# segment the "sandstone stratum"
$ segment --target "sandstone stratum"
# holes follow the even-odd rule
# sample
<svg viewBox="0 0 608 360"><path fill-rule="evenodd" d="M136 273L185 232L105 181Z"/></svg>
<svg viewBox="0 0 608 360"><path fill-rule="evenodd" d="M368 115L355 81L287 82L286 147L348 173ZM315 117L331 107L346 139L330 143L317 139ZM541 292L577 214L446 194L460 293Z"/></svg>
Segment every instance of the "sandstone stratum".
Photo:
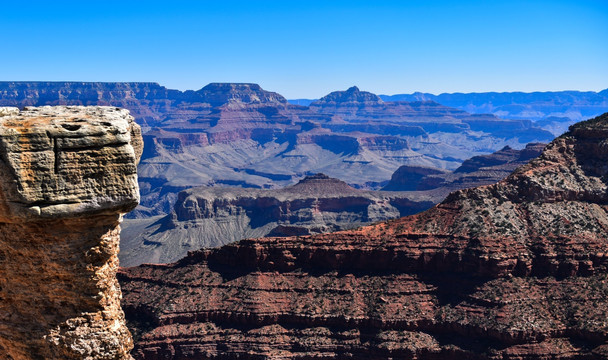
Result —
<svg viewBox="0 0 608 360"><path fill-rule="evenodd" d="M139 199L136 167L142 152L141 130L127 110L109 107L57 106L51 107L0 108L0 358L16 360L35 359L129 359L133 342L124 320L124 314L120 306L121 290L116 279L121 216L137 206Z"/></svg>
<svg viewBox="0 0 608 360"><path fill-rule="evenodd" d="M572 126L570 131L550 143L540 155L497 184L456 191L434 208L416 215L334 234L244 240L220 248L195 251L176 263L122 269L118 275L124 291L123 307L136 342L133 354L136 359L392 359L608 359L608 114Z"/></svg>
<svg viewBox="0 0 608 360"><path fill-rule="evenodd" d="M554 138L553 134L540 128L530 120L510 120L487 114L473 114L431 101L384 101L375 94L352 87L344 91L335 91L305 107L291 104L281 95L249 83L211 83L196 91L172 90L154 83L46 82L0 82L0 106L65 105L110 105L129 109L142 128L145 147L138 170L142 202L128 217L146 218L170 213L180 191L197 186L233 186L268 189L292 185L305 176L320 173L340 179L357 188L376 190L382 187L400 165L424 166L451 170L473 156L490 153L508 145L518 149L533 141L548 142Z"/></svg>
<svg viewBox="0 0 608 360"><path fill-rule="evenodd" d="M121 236L121 247L120 260L122 266L133 266L145 263L164 263L176 261L187 255L188 251L220 246L246 238L272 236L307 235L350 229L370 223L412 214L429 208L441 200L430 194L401 192L369 191L352 188L344 182L321 174L306 177L296 184L280 189L223 188L209 187L194 188L180 192L172 213L160 219L151 218L148 222L141 220L126 220L126 222L151 223L147 226L130 226Z"/></svg>
<svg viewBox="0 0 608 360"><path fill-rule="evenodd" d="M380 191L356 189L339 180L320 174L305 177L294 185L279 189L260 189L225 187L199 187L181 191L171 213L162 218L154 217L147 219L126 219L121 234L121 250L119 258L122 266L135 266L144 263L161 263L174 262L185 256L188 251L219 246L246 238L273 236L310 235L352 229L360 226L413 214L427 209L440 202L452 191L496 183L506 177L518 167L540 155L546 144L533 143L520 150L506 147L492 154L473 157L452 172L420 166L401 166L393 175L389 183Z"/></svg>

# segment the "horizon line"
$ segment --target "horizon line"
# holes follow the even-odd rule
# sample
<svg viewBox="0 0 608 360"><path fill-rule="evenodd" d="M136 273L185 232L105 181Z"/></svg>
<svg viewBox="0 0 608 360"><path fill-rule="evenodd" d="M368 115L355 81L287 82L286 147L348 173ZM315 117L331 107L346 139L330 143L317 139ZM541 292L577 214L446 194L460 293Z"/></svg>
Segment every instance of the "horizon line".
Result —
<svg viewBox="0 0 608 360"><path fill-rule="evenodd" d="M187 89L183 90L176 88L170 88L155 81L93 81L69 80L0 80L0 84L3 83L76 83L91 84L95 83L110 84L151 84L160 86L166 89L183 92L192 91L199 91L211 84L224 84L247 85L259 85L262 90L276 93L282 96L279 92L265 89L259 83L253 82L210 82L198 89ZM446 94L450 95L463 94L525 94L548 93L562 93L566 92L589 93L600 93L608 90L608 87L600 90L575 90L571 89L557 90L546 90L524 91L519 90L489 91L480 91L464 92L460 91L435 93L422 91L404 92L392 94L379 93L363 90L359 91L366 92L381 96L415 95L417 94L438 96ZM285 98L288 100L316 100L320 97L298 97L296 98ZM345 91L349 88L342 90L334 90L329 93ZM358 86L354 85L353 86L358 88Z"/></svg>

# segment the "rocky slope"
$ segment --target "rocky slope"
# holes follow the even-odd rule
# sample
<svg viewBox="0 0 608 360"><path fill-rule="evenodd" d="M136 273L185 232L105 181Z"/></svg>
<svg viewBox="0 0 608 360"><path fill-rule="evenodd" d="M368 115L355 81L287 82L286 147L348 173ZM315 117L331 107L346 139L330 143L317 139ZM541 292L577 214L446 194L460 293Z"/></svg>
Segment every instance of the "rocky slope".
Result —
<svg viewBox="0 0 608 360"><path fill-rule="evenodd" d="M124 288L124 308L137 340L133 355L139 359L232 358L246 359L271 358L302 358L519 359L608 359L608 253L608 191L608 114L577 125L547 146L543 154L495 185L457 191L440 204L423 213L354 230L323 235L245 240L219 248L193 252L179 262L165 265L145 265L120 271L120 280Z"/></svg>
<svg viewBox="0 0 608 360"><path fill-rule="evenodd" d="M175 261L187 255L187 251L219 246L249 237L307 235L349 229L368 223L400 217L427 209L439 201L432 194L400 192L366 191L352 188L342 181L320 174L306 177L295 185L275 190L206 187L194 188L180 192L173 212L162 218L151 218L142 228L143 220L126 220L139 230L122 236L120 258L122 266L134 266L143 263L163 263Z"/></svg>
<svg viewBox="0 0 608 360"><path fill-rule="evenodd" d="M127 219L121 237L121 248L120 258L122 266L134 266L144 263L163 263L175 261L186 255L188 251L209 247L216 247L250 237L305 235L349 229L373 222L391 219L416 213L427 209L443 200L449 193L456 190L495 183L503 179L518 167L539 156L546 144L532 143L520 151L506 147L492 154L479 156L466 160L453 172L425 167L404 165L397 170L382 191L365 191L353 188L341 181L321 174L304 178L298 184L283 188L269 190L221 187L202 187L185 190L178 193L175 207L167 216L144 219Z"/></svg>
<svg viewBox="0 0 608 360"><path fill-rule="evenodd" d="M6 107L0 110L0 358L16 360L37 359L131 359L129 352L133 345L131 335L125 325L124 314L120 306L121 292L115 276L118 266L119 225L123 214L133 209L139 200L136 166L142 150L140 129L126 110L109 107L47 107L19 109Z"/></svg>
<svg viewBox="0 0 608 360"><path fill-rule="evenodd" d="M452 172L445 170L419 166L413 166L403 165L396 170L391 177L390 181L381 189L385 191L416 191L422 181L430 176L442 177Z"/></svg>
<svg viewBox="0 0 608 360"><path fill-rule="evenodd" d="M440 190L444 194L461 189L496 183L506 177L518 167L539 156L546 145L541 143L532 143L520 150L513 149L507 146L500 150L488 155L480 155L464 161L461 166L451 172L437 169L413 166L402 166L394 173L389 182L382 190L391 191L422 191L434 189Z"/></svg>
<svg viewBox="0 0 608 360"><path fill-rule="evenodd" d="M385 102L374 94L354 88L332 93L307 107L289 104L281 95L265 90L254 84L210 84L195 92L171 90L154 83L86 83L0 82L0 105L17 106L51 104L87 105L94 104L121 106L130 110L144 131L145 152L139 167L142 202L133 216L146 217L170 212L178 192L194 186L233 186L263 188L276 188L293 184L303 176L321 172L341 179L358 188L379 189L400 165L410 165L454 170L465 159L497 150L507 145L518 148L531 141L549 141L554 136L525 120L502 120L493 115L474 115L430 101L406 102Z"/></svg>

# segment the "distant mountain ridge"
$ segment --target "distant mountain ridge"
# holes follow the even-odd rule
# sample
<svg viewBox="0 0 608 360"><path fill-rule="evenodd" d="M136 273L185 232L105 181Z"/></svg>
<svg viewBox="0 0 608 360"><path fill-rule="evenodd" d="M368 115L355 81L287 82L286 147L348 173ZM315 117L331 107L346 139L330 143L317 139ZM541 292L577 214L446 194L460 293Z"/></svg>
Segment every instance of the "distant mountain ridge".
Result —
<svg viewBox="0 0 608 360"><path fill-rule="evenodd" d="M371 105L380 104L384 102L378 95L368 92L364 91L360 91L358 87L353 86L344 91L335 91L315 101L310 105L314 106L318 106L322 104L329 104L327 103L336 104L353 103Z"/></svg>
<svg viewBox="0 0 608 360"><path fill-rule="evenodd" d="M596 116L608 111L608 89L599 92L587 91L558 91L536 92L491 92L469 93L443 93L438 95L427 93L417 92L410 94L380 95L377 97L387 102L404 101L408 102L423 101L432 101L447 106L463 110L473 114L493 114L501 118L514 119L525 119L535 121L537 125L557 135L567 130L568 126L577 121ZM295 99L287 101L294 104L308 106L318 100L310 99Z"/></svg>
<svg viewBox="0 0 608 360"><path fill-rule="evenodd" d="M263 90L258 84L248 83L211 83L198 90L189 90L183 91L167 88L155 82L98 82L26 81L22 82L0 81L0 105L5 106L39 106L48 105L48 101L125 101L133 99L144 100L162 99L215 104L222 104L232 101L238 101L246 103L265 102L273 102L286 103L286 99L280 94Z"/></svg>
<svg viewBox="0 0 608 360"><path fill-rule="evenodd" d="M138 172L142 197L141 205L131 216L161 215L170 212L179 191L196 186L233 186L263 188L285 187L303 176L321 172L340 179L357 188L379 189L400 165L415 165L454 170L465 159L497 150L507 145L517 149L532 141L550 141L554 135L537 127L529 120L505 120L490 114L472 114L431 101L399 102L384 101L377 95L352 87L344 91L336 91L307 106L292 105L280 94L262 89L259 85L246 83L211 83L198 90L172 90L155 83L17 82L0 82L0 106L83 105L110 105L129 109L142 128L145 148Z"/></svg>
<svg viewBox="0 0 608 360"><path fill-rule="evenodd" d="M384 101L434 101L443 105L461 109L470 113L489 113L505 118L520 119L541 120L551 117L566 117L572 120L579 120L595 116L608 111L608 88L599 92L587 91L558 91L536 92L490 92L468 93L442 93L438 95L429 93L417 92L409 94L379 95L377 96ZM288 99L290 103L307 106L316 101L315 99Z"/></svg>
<svg viewBox="0 0 608 360"><path fill-rule="evenodd" d="M472 113L490 113L503 118L518 119L527 119L538 121L551 117L558 118L565 118L576 121L596 116L608 111L608 89L598 92L588 91L584 92L580 91L518 92L455 93L443 93L438 95L417 92L412 94L379 95L385 101L417 101L432 100L447 106L454 107Z"/></svg>

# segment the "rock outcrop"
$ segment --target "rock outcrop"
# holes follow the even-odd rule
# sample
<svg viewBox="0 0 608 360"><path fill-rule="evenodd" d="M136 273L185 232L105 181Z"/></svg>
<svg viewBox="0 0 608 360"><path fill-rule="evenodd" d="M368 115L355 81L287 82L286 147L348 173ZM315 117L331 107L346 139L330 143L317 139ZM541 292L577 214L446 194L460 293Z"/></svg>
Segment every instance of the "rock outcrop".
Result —
<svg viewBox="0 0 608 360"><path fill-rule="evenodd" d="M534 126L531 122L500 119L493 115L474 115L430 101L404 102L385 102L374 94L354 88L332 93L308 107L289 104L284 97L254 84L230 83L212 83L196 91L171 90L154 83L15 82L0 82L0 106L65 105L112 105L129 109L144 131L145 151L138 171L142 198L139 208L128 216L141 218L170 213L178 191L197 186L234 186L264 188L277 188L294 184L303 174L324 173L343 180L356 187L375 190L383 186L393 172L402 164L449 169L457 168L463 160L499 149L507 145L520 146L531 141L550 141L554 135Z"/></svg>
<svg viewBox="0 0 608 360"><path fill-rule="evenodd" d="M416 166L402 166L393 174L388 184L381 190L392 191L422 191L435 189L445 194L441 199L450 192L466 188L493 184L503 179L520 166L524 165L530 160L539 156L546 144L540 143L532 143L520 150L513 149L507 146L500 150L491 154L476 156L463 162L461 166L451 172L443 170Z"/></svg>
<svg viewBox="0 0 608 360"><path fill-rule="evenodd" d="M156 220L144 229L122 236L120 257L122 266L133 266L145 263L164 263L176 261L187 255L188 251L220 246L249 237L303 235L323 233L354 228L366 224L413 214L427 209L439 201L425 194L415 194L404 192L369 191L352 188L342 181L320 174L306 177L296 184L285 188L268 190L256 189L203 187L180 191L173 211L164 218ZM143 222L138 219L127 222Z"/></svg>
<svg viewBox="0 0 608 360"><path fill-rule="evenodd" d="M439 176L448 174L451 172L444 170L419 166L403 165L394 172L388 184L383 187L382 190L387 191L414 191L419 190L418 188L422 180L432 175L437 175Z"/></svg>
<svg viewBox="0 0 608 360"><path fill-rule="evenodd" d="M454 173L470 173L482 170L486 168L495 168L499 166L509 167L511 172L516 168L527 163L530 160L539 156L542 152L546 144L540 143L532 143L527 145L524 149L520 150L513 149L507 146L500 150L491 154L478 156L472 158L464 161L461 166L454 170Z"/></svg>
<svg viewBox="0 0 608 360"><path fill-rule="evenodd" d="M147 265L121 270L119 276L125 296L124 309L136 338L135 357L141 359L231 358L248 359L269 358L344 359L394 358L417 359L608 359L608 206L608 114L579 124L547 146L541 156L524 165L498 184L457 191L436 207L419 214L350 231L322 235L244 240L218 249L195 251L175 264Z"/></svg>
<svg viewBox="0 0 608 360"><path fill-rule="evenodd" d="M136 167L142 148L140 129L127 110L110 107L41 107L37 108L0 108L0 358L17 360L26 359L129 359L132 342L120 305L121 291L115 275L118 268L119 226L123 214L133 209L139 201Z"/></svg>

